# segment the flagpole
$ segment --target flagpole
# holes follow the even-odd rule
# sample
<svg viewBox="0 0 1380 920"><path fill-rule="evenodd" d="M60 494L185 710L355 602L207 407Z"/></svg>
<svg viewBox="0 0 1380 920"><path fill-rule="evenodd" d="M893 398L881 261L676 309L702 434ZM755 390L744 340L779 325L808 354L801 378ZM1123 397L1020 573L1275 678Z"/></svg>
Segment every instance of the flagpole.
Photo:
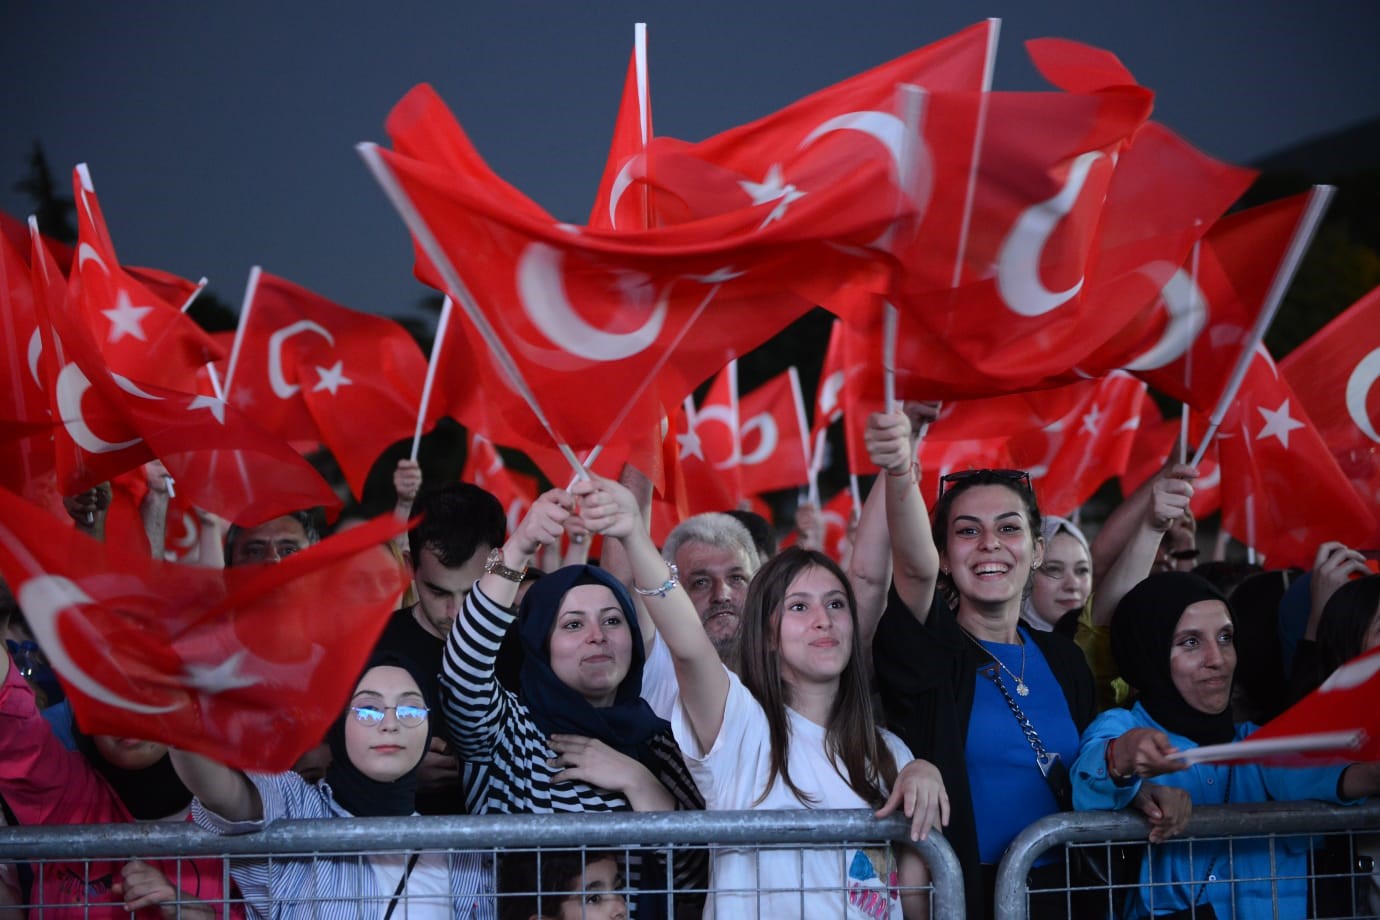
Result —
<svg viewBox="0 0 1380 920"><path fill-rule="evenodd" d="M647 30L645 22L636 22L635 27L634 62L638 100L640 137L645 169L646 159L646 148L652 136L652 123L647 54ZM650 190L644 181L640 190L643 229L650 229L652 225L651 200Z"/></svg>
<svg viewBox="0 0 1380 920"><path fill-rule="evenodd" d="M197 283L194 289L187 298L180 308L180 312L185 313L189 310L195 300L208 284L208 277L202 276Z"/></svg>
<svg viewBox="0 0 1380 920"><path fill-rule="evenodd" d="M989 18L990 28L988 39L987 55L984 66L983 85L979 103L976 127L963 213L960 227L958 245L950 287L957 288L960 282L974 206L982 147L985 140L985 128L987 117L989 95L993 81L1001 22L1001 18Z"/></svg>
<svg viewBox="0 0 1380 920"><path fill-rule="evenodd" d="M228 359L223 398L227 398L233 384L234 375L236 370L250 313L255 299L262 271L260 265L251 267L233 342L230 355Z"/></svg>
<svg viewBox="0 0 1380 920"><path fill-rule="evenodd" d="M800 432L802 452L807 474L811 467L812 458L803 397L797 368L793 365L788 368L788 375L792 391L797 419ZM817 485L814 481L814 477L808 477L811 484L810 489L807 493L807 500L819 508Z"/></svg>
<svg viewBox="0 0 1380 920"><path fill-rule="evenodd" d="M732 358L726 368L730 401L730 415L732 422L732 441L733 449L732 458L734 465L733 471L736 484L734 489L736 501L741 502L744 497L742 493L741 474L742 455L741 428L738 393L737 358Z"/></svg>
<svg viewBox="0 0 1380 920"><path fill-rule="evenodd" d="M570 447L556 432L505 345L482 312L474 298L407 194L380 155L376 144L366 142L356 145L357 151L425 253L442 276L453 298L459 302L492 352L495 360L507 375L516 392L522 397L577 476L588 480L588 471Z"/></svg>
<svg viewBox="0 0 1380 920"><path fill-rule="evenodd" d="M1323 216L1336 190L1334 186L1315 184L1290 244L1277 270L1267 295L1264 308L1258 316L1226 387L1210 419L1209 427L1191 462L1194 467L1201 462L1227 411L1239 391L1255 353L1279 308L1305 253L1309 248Z"/></svg>
<svg viewBox="0 0 1380 920"><path fill-rule="evenodd" d="M450 297L445 297L442 306L427 368L410 453L410 460L416 462L425 420L427 416L431 394L454 303Z"/></svg>
<svg viewBox="0 0 1380 920"><path fill-rule="evenodd" d="M809 500L813 502L818 506L820 502L820 496L818 484L818 478L821 471L827 433L827 427L816 433L814 445L810 456L809 471Z"/></svg>
<svg viewBox="0 0 1380 920"><path fill-rule="evenodd" d="M862 508L862 503L859 482L857 475L850 473L849 478L849 485L852 501L854 514L860 516Z"/></svg>
<svg viewBox="0 0 1380 920"><path fill-rule="evenodd" d="M891 413L896 411L895 380L895 361L899 320L899 310L889 302L883 302L883 352L882 357L885 412Z"/></svg>
<svg viewBox="0 0 1380 920"><path fill-rule="evenodd" d="M1191 282L1189 294L1190 315L1195 315L1199 305L1200 288L1198 284L1201 242L1201 237L1194 242L1191 257ZM1187 403L1182 403L1181 409L1178 463L1185 464L1188 460L1190 430L1189 407ZM1192 348L1190 343L1184 354L1184 387L1188 387L1192 379Z"/></svg>

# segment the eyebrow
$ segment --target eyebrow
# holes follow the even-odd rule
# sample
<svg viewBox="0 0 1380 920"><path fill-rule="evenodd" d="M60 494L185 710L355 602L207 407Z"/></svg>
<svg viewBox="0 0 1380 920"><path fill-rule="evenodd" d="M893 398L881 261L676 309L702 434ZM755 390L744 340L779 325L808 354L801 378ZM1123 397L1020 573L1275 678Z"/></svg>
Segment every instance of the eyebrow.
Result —
<svg viewBox="0 0 1380 920"><path fill-rule="evenodd" d="M996 515L992 520L1001 520L1013 517L1018 518L1022 518L1022 513L1019 511L1009 511ZM982 519L974 515L964 514L954 516L954 521L963 520L969 520L981 523Z"/></svg>
<svg viewBox="0 0 1380 920"><path fill-rule="evenodd" d="M592 612L581 608L571 608L558 613L557 618L565 616L587 616ZM617 604L613 604L596 609L593 613L604 613L612 611L622 614L623 610L621 606Z"/></svg>
<svg viewBox="0 0 1380 920"><path fill-rule="evenodd" d="M846 598L846 592L839 589L828 589L818 596L821 599ZM799 598L812 598L816 596L808 592L797 591L787 593L784 599Z"/></svg>

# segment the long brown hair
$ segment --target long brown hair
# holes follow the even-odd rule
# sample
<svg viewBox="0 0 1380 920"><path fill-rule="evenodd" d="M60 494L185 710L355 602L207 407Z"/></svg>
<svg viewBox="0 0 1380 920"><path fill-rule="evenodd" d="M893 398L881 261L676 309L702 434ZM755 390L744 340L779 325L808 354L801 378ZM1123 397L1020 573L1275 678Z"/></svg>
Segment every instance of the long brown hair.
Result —
<svg viewBox="0 0 1380 920"><path fill-rule="evenodd" d="M869 683L860 648L856 598L848 578L833 560L821 553L792 546L769 561L751 581L745 599L741 637L740 679L766 711L771 743L771 770L756 805L760 803L778 776L803 804L815 805L814 798L797 786L789 774L790 731L786 712L788 688L782 682L778 644L781 616L788 588L805 569L820 568L837 577L845 592L854 633L851 648L826 725L825 748L828 755L844 765L840 775L863 800L879 808L886 799L883 788L889 789L896 780L897 765L875 722Z"/></svg>

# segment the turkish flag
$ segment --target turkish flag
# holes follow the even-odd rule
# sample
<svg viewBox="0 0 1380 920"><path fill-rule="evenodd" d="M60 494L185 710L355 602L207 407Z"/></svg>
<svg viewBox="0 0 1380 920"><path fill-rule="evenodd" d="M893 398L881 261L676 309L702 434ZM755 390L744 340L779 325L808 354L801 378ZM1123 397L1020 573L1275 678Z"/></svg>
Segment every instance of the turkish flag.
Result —
<svg viewBox="0 0 1380 920"><path fill-rule="evenodd" d="M34 289L24 252L31 245L26 238L21 252L6 235L0 237L0 381L0 418L8 422L9 436L0 443L0 485L30 497L30 489L55 471L51 429L54 424L47 395L42 388L39 366L41 338L38 328Z"/></svg>
<svg viewBox="0 0 1380 920"><path fill-rule="evenodd" d="M741 476L741 419L737 394L736 363L731 363L717 375L691 420L689 431L680 438L679 460L686 488L687 508L691 514L707 511L722 511L736 507L745 492Z"/></svg>
<svg viewBox="0 0 1380 920"><path fill-rule="evenodd" d="M660 424L662 406L675 404L729 359L760 344L815 304L819 292L878 273L875 257L840 248L840 242L875 238L898 220L898 206L875 191L887 182L892 160L870 145L823 142L783 159L771 177L733 173L727 165L707 164L722 177L736 176L733 206L698 219L643 231L604 233L561 225L489 171L431 89L419 86L396 107L388 122L397 151L366 151L390 188L398 187L418 216L412 230L436 241L433 253L457 270L446 286L466 285L452 295L482 312L480 320L518 371L527 392L519 393L506 373L486 382L482 400L471 376L445 387L456 417L484 416L492 440L517 446L557 439L581 451L605 442L624 424L638 432ZM430 256L423 252L417 270L424 281L442 284ZM538 403L546 425L527 406Z"/></svg>
<svg viewBox="0 0 1380 920"><path fill-rule="evenodd" d="M408 526L389 515L330 538L275 565L214 569L159 562L122 544L97 542L73 530L54 529L45 513L6 491L0 491L0 568L65 689L84 732L157 741L200 753L236 768L272 772L286 770L322 737L345 703L363 665L406 583L405 573L381 544Z"/></svg>
<svg viewBox="0 0 1380 920"><path fill-rule="evenodd" d="M1132 329L1138 340L1110 362L1133 372L1160 391L1192 406L1205 416L1213 412L1240 357L1310 197L1304 194L1230 215L1215 223L1199 245L1195 285L1192 255L1162 283L1149 328ZM1105 355L1092 359L1106 364Z"/></svg>
<svg viewBox="0 0 1380 920"><path fill-rule="evenodd" d="M928 506L932 508L938 497L940 480L947 474L972 469L995 468L1002 469L1015 467L1006 437L977 438L966 440L932 441L927 436L920 442L918 454L921 493Z"/></svg>
<svg viewBox="0 0 1380 920"><path fill-rule="evenodd" d="M624 193L633 180L635 170L646 176L647 159L638 155L644 153L653 131L646 47L646 30L644 22L635 25L635 43L630 58L605 168L588 221L590 229L646 229L655 225L647 191L644 187L628 197Z"/></svg>
<svg viewBox="0 0 1380 920"><path fill-rule="evenodd" d="M228 400L267 430L286 440L320 440L337 460L353 493L358 497L374 461L392 442L413 437L427 361L413 337L395 321L346 308L280 277L261 271L254 285ZM441 415L433 407L424 430Z"/></svg>
<svg viewBox="0 0 1380 920"><path fill-rule="evenodd" d="M55 426L58 479L64 495L78 493L156 458L162 460L190 501L231 521L255 523L295 510L321 505L333 513L341 503L321 476L286 444L268 435L218 398L134 382L110 370L87 330L69 316L66 303L49 303L53 288L36 298L44 344L41 368L55 415L62 424ZM51 261L40 241L35 239L35 278L52 273Z"/></svg>
<svg viewBox="0 0 1380 920"><path fill-rule="evenodd" d="M509 533L514 532L538 494L538 485L535 478L508 469L494 445L480 434L471 433L465 466L460 477L462 481L470 482L488 491L496 497L504 509Z"/></svg>
<svg viewBox="0 0 1380 920"><path fill-rule="evenodd" d="M824 552L837 562L841 562L845 557L851 548L851 523L857 511L854 505L852 493L848 490L843 490L835 495L820 508L820 516L824 526Z"/></svg>
<svg viewBox="0 0 1380 920"><path fill-rule="evenodd" d="M797 369L793 366L739 399L738 413L740 454L738 468L742 488L745 494L756 494L803 485L809 481L809 450L804 422L805 416Z"/></svg>
<svg viewBox="0 0 1380 920"><path fill-rule="evenodd" d="M821 444L829 426L843 417L842 391L847 377L844 349L845 330L840 321L836 320L831 324L831 332L818 382L813 411L810 439L812 454Z"/></svg>
<svg viewBox="0 0 1380 920"><path fill-rule="evenodd" d="M84 164L74 169L74 192L76 197L79 233L78 254L71 274L69 296L75 297L75 309L88 325L112 371L140 382L190 390L198 367L224 356L216 343L195 322L181 312L182 301L170 305L119 265L111 238Z"/></svg>
<svg viewBox="0 0 1380 920"><path fill-rule="evenodd" d="M1312 423L1299 400L1262 346L1255 354L1240 391L1217 435L1222 475L1223 527L1244 543L1266 555L1272 567L1310 566L1319 544L1333 539L1349 546L1371 546L1378 529L1372 505L1362 499L1346 477Z"/></svg>
<svg viewBox="0 0 1380 920"><path fill-rule="evenodd" d="M1115 87L1138 86L1136 79L1115 54L1100 48L1070 40L1057 38L1044 38L1025 41L1025 46L1032 63L1045 79L1058 88L1071 93L1092 93Z"/></svg>
<svg viewBox="0 0 1380 920"><path fill-rule="evenodd" d="M1370 508L1380 507L1380 390L1375 385L1380 376L1380 288L1374 289L1283 359L1278 365L1342 469Z"/></svg>
<svg viewBox="0 0 1380 920"><path fill-rule="evenodd" d="M1118 372L1099 380L1074 410L1042 430L1024 433L1011 438L1009 445L1014 465L1029 472L1043 512L1067 517L1089 499L1104 482L1124 473L1140 421L1146 385L1129 374Z"/></svg>

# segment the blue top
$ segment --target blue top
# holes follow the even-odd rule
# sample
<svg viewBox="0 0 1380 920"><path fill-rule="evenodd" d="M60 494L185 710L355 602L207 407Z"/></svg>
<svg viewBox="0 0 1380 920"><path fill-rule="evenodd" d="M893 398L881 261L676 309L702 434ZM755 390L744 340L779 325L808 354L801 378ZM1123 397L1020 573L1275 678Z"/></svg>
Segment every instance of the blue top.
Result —
<svg viewBox="0 0 1380 920"><path fill-rule="evenodd" d="M1211 903L1218 917L1303 917L1307 909L1307 859L1310 837L1233 838L1229 854L1226 842L1166 843L1149 847L1149 859L1142 861L1139 887L1126 907L1129 915L1138 917L1189 909L1190 902ZM1157 777L1151 782L1187 790L1195 806L1313 799L1331 803L1356 804L1339 800L1339 782L1345 766L1294 768L1246 764L1230 765L1197 763L1182 771ZM1106 742L1136 728L1162 729L1138 702L1132 710L1110 710L1097 717L1084 734L1082 747L1072 773L1075 809L1126 809L1146 780L1137 779L1125 786L1117 786L1107 773L1105 759ZM1186 737L1164 732L1180 751L1198 746ZM1237 725L1236 740L1244 739L1258 728L1252 722ZM1233 885L1229 878L1244 879Z"/></svg>
<svg viewBox="0 0 1380 920"><path fill-rule="evenodd" d="M1015 835L1037 819L1061 810L1036 763L1034 752L1002 694L980 670L966 736L965 757L977 827L980 862L996 865ZM1078 751L1079 736L1065 696L1043 655L1021 626L1023 645L981 641L982 647L1004 664L1009 671L998 669L999 678L1035 728L1046 750L1058 753L1066 765L1071 765ZM1028 696L1018 696L1013 675L1022 675L1022 647L1025 651L1024 680L1030 691Z"/></svg>

